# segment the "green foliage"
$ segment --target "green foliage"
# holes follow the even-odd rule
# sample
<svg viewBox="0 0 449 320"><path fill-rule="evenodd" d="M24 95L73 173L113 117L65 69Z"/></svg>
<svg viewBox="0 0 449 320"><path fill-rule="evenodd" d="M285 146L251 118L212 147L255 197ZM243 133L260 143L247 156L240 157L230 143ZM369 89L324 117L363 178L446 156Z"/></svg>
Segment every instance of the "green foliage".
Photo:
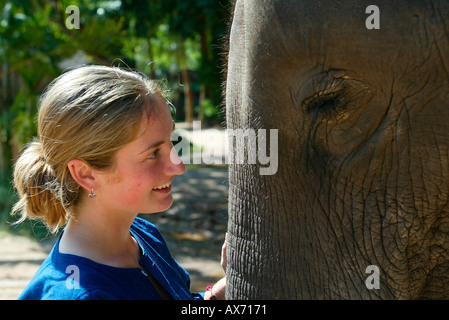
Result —
<svg viewBox="0 0 449 320"><path fill-rule="evenodd" d="M205 120L221 119L222 117L222 115L220 113L221 109L217 106L213 104L213 102L209 99L205 99L203 102L203 106L202 106L204 114L203 115Z"/></svg>
<svg viewBox="0 0 449 320"><path fill-rule="evenodd" d="M36 114L36 96L32 95L28 95L24 93L25 89L20 89L10 109L10 113L9 117L11 120L11 131L13 134L13 142L20 150L22 146L30 140L30 137L37 136L37 128L35 120L34 122L34 117L30 116Z"/></svg>
<svg viewBox="0 0 449 320"><path fill-rule="evenodd" d="M86 59L85 63L127 66L141 71L156 79L163 80L170 92L169 97L177 108L176 118L183 117L185 88L181 75L188 71L192 78L190 89L196 105L196 116L201 116L205 119L220 122L221 86L220 43L224 36L230 0L56 0L52 1L32 0L0 0L0 225L13 220L9 216L10 209L15 200L14 191L11 184L11 174L13 162L24 144L37 134L36 119L39 98L46 86L66 68L68 59L80 55ZM65 12L68 5L76 5L80 10L80 29L68 29L64 24L69 14Z"/></svg>

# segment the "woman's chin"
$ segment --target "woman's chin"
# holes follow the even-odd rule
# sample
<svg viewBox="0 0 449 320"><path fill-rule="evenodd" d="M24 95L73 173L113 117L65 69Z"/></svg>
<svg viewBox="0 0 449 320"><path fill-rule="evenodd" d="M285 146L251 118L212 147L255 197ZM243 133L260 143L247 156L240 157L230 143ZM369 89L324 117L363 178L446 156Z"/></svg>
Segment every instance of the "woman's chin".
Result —
<svg viewBox="0 0 449 320"><path fill-rule="evenodd" d="M160 201L158 207L151 210L145 211L147 212L141 212L144 214L150 214L163 212L167 210L172 206L173 202L173 197L170 195L167 199L163 199L166 201Z"/></svg>

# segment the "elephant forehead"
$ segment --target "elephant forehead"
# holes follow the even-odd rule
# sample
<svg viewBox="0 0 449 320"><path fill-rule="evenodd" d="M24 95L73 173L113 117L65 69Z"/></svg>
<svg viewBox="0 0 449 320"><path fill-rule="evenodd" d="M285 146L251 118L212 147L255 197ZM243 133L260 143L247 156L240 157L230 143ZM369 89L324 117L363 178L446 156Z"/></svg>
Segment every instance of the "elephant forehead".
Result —
<svg viewBox="0 0 449 320"><path fill-rule="evenodd" d="M440 50L446 53L449 48L447 38L449 30L445 29L445 21L449 15L449 4L444 1L386 1L378 2L379 14L379 29L368 29L366 24L372 15L371 11L365 12L372 2L366 1L346 1L322 0L314 1L281 0L277 1L263 1L257 5L251 5L251 1L247 1L241 7L245 21L245 27L242 35L245 39L245 50L256 65L263 65L262 72L280 68L292 68L299 64L323 65L325 69L336 68L355 70L359 69L376 74L406 69L413 65L420 64L428 55L431 50L438 50L431 45L437 42ZM263 64L270 62L269 66Z"/></svg>
<svg viewBox="0 0 449 320"><path fill-rule="evenodd" d="M444 23L449 15L449 1L389 1L377 2L380 15L380 29L367 29L366 22L371 15L365 11L372 2L349 0L340 1L328 0L307 1L295 0L237 0L231 38L228 81L227 106L251 106L238 109L245 112L256 107L265 112L264 106L276 105L278 110L286 110L291 103L291 96L296 97L310 78L319 73L325 73L333 69L346 71L373 88L385 99L377 102L386 108L392 101L404 101L409 105L427 106L429 96L435 97L433 106L425 108L425 113L440 114L442 121L448 119L449 55L449 24ZM238 119L247 118L250 114L240 114Z"/></svg>

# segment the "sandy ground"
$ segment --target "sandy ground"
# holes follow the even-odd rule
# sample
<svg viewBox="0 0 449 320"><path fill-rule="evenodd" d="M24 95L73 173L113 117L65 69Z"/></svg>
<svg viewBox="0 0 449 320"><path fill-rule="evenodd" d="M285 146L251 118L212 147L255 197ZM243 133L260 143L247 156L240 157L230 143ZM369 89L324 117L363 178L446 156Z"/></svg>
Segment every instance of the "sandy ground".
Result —
<svg viewBox="0 0 449 320"><path fill-rule="evenodd" d="M187 169L184 175L175 177L173 184L172 191L174 202L171 208L165 212L151 215L140 215L141 217L154 223L162 233L174 257L189 273L191 277L191 292L204 291L206 286L225 276L220 264L221 248L224 240L227 224L227 169L223 166L215 166L205 167L191 164ZM7 234L0 234L0 299L16 299L35 273L55 243L55 237L39 241L22 236Z"/></svg>

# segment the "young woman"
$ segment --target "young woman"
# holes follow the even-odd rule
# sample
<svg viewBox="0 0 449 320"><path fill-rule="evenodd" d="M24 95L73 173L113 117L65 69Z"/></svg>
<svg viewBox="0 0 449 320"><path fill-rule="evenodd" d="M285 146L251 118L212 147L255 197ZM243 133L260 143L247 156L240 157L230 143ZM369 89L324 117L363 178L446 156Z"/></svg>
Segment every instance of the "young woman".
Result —
<svg viewBox="0 0 449 320"><path fill-rule="evenodd" d="M137 213L155 213L168 209L172 203L171 186L174 176L183 174L185 167L173 149L170 138L174 127L169 108L158 85L137 73L105 66L87 66L67 72L54 81L42 97L38 117L38 139L28 145L14 165L14 183L21 198L12 211L21 213L22 222L26 217L42 219L55 232L65 226L53 249L19 299L197 299L224 298L225 280L221 280L204 294L190 293L190 276L172 257L163 238L154 225L137 217ZM225 253L222 257L222 267L226 265Z"/></svg>

